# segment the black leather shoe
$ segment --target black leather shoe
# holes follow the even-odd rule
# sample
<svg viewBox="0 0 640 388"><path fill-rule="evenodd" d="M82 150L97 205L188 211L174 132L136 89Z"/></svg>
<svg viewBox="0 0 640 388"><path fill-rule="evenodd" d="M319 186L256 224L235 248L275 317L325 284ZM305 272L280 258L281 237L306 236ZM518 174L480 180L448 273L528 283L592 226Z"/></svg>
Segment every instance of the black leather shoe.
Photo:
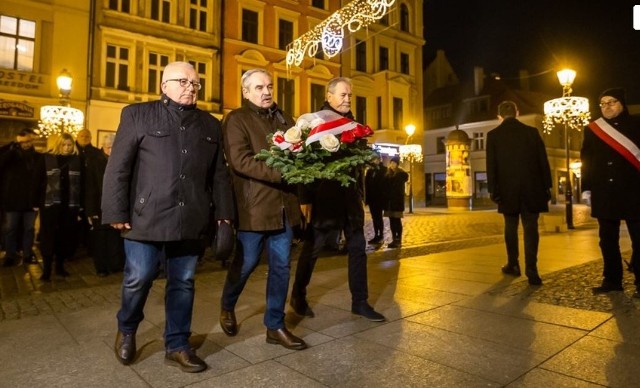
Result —
<svg viewBox="0 0 640 388"><path fill-rule="evenodd" d="M387 247L390 248L401 248L401 241L399 240L394 240L390 243L389 243Z"/></svg>
<svg viewBox="0 0 640 388"><path fill-rule="evenodd" d="M381 243L383 239L382 238L381 236L377 236L368 241L369 244L377 244Z"/></svg>
<svg viewBox="0 0 640 388"><path fill-rule="evenodd" d="M358 315L362 316L367 319L374 322L381 322L387 319L381 314L377 312L367 303L360 304L352 305L352 313Z"/></svg>
<svg viewBox="0 0 640 388"><path fill-rule="evenodd" d="M313 318L315 315L313 311L309 306L307 302L304 298L299 298L291 297L290 301L290 305L293 309L296 314L300 316L304 316Z"/></svg>
<svg viewBox="0 0 640 388"><path fill-rule="evenodd" d="M542 281L542 280L538 275L528 276L528 283L531 285L538 286L543 284Z"/></svg>
<svg viewBox="0 0 640 388"><path fill-rule="evenodd" d="M521 271L519 265L515 265L505 264L501 269L502 273L515 276L517 277L521 276Z"/></svg>
<svg viewBox="0 0 640 388"><path fill-rule="evenodd" d="M593 294L599 294L611 292L616 291L622 291L624 290L622 286L620 285L616 285L608 283L603 283L601 286L597 287L593 287L592 290Z"/></svg>
<svg viewBox="0 0 640 388"><path fill-rule="evenodd" d="M282 329L272 330L268 329L266 335L266 342L270 344L278 344L288 349L297 350L301 350L307 348L306 344L301 338L297 337L290 332L285 328L280 328Z"/></svg>
<svg viewBox="0 0 640 388"><path fill-rule="evenodd" d="M224 333L228 336L234 336L238 333L238 329L237 322L234 311L227 311L221 308L220 317L220 325Z"/></svg>
<svg viewBox="0 0 640 388"><path fill-rule="evenodd" d="M165 364L179 367L183 372L192 373L196 373L204 371L208 367L206 363L193 352L192 350L188 349L189 350L184 350L172 352L167 352L165 355Z"/></svg>
<svg viewBox="0 0 640 388"><path fill-rule="evenodd" d="M118 331L115 342L115 347L114 347L116 358L124 365L128 365L132 363L135 357L136 353L136 346L135 333L129 334L122 333L121 331Z"/></svg>

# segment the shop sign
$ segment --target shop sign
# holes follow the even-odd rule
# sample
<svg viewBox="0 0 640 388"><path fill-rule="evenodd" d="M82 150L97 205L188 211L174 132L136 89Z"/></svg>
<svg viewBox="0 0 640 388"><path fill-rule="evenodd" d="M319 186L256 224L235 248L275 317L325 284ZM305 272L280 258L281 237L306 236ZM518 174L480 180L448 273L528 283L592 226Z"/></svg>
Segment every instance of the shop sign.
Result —
<svg viewBox="0 0 640 388"><path fill-rule="evenodd" d="M0 116L18 117L25 118L33 118L35 110L34 107L27 104L23 102L4 100L0 100Z"/></svg>
<svg viewBox="0 0 640 388"><path fill-rule="evenodd" d="M15 71L11 70L0 70L0 87L8 87L33 90L37 90L41 88L41 86L45 84L45 78L43 75L26 72Z"/></svg>

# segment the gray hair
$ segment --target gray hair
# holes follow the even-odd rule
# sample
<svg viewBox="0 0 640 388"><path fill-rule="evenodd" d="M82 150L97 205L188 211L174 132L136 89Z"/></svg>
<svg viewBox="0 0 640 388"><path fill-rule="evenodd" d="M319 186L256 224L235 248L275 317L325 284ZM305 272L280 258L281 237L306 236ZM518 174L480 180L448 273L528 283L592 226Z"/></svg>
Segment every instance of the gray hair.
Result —
<svg viewBox="0 0 640 388"><path fill-rule="evenodd" d="M241 80L241 88L244 89L249 89L250 85L248 79L254 74L258 73L262 73L266 75L271 79L273 79L271 73L264 69L260 68L256 68L247 71L242 75Z"/></svg>
<svg viewBox="0 0 640 388"><path fill-rule="evenodd" d="M350 78L344 77L337 77L332 79L331 79L327 84L326 88L328 93L332 93L332 95L335 91L336 86L340 83L345 83L352 87L352 83Z"/></svg>

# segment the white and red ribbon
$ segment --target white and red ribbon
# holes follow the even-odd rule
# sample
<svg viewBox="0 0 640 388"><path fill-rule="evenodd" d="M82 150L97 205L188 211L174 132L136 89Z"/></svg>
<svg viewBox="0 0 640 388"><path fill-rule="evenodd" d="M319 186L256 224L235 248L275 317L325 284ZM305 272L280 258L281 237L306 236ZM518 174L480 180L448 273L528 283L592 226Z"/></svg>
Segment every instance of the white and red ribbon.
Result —
<svg viewBox="0 0 640 388"><path fill-rule="evenodd" d="M602 118L599 119L592 122L587 125L593 132L597 136L621 155L640 171L640 148L633 142L609 124Z"/></svg>

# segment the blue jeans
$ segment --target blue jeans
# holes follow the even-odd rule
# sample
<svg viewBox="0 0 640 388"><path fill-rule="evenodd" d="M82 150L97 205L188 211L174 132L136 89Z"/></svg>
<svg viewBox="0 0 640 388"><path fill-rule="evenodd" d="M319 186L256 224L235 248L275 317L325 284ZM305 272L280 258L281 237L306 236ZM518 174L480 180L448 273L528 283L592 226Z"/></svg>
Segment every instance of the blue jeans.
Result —
<svg viewBox="0 0 640 388"><path fill-rule="evenodd" d="M168 242L144 242L125 239L124 244L126 258L122 288L122 297L121 308L117 315L119 331L127 334L135 333L144 317L143 309L151 287L162 265L166 276L165 301L165 312L166 318L164 338L166 351L171 352L190 349L189 341L194 297L194 278L198 255L201 249L199 241L195 240Z"/></svg>
<svg viewBox="0 0 640 388"><path fill-rule="evenodd" d="M266 251L268 255L268 263L269 267L266 291L266 309L264 317L264 325L271 330L277 330L285 327L284 322L285 313L284 312L288 289L290 270L290 253L293 234L291 227L287 224L284 230L265 232L239 231L237 235L237 250L228 272L223 291L221 305L222 309L229 311L233 310L244 287L250 275L258 265L262 250L266 242Z"/></svg>
<svg viewBox="0 0 640 388"><path fill-rule="evenodd" d="M20 231L22 234L22 247L23 257L26 259L30 258L33 254L34 228L36 213L35 211L31 211L15 212L11 211L4 214L4 221L2 227L2 234L5 239L6 258L16 258L18 247L18 238Z"/></svg>

